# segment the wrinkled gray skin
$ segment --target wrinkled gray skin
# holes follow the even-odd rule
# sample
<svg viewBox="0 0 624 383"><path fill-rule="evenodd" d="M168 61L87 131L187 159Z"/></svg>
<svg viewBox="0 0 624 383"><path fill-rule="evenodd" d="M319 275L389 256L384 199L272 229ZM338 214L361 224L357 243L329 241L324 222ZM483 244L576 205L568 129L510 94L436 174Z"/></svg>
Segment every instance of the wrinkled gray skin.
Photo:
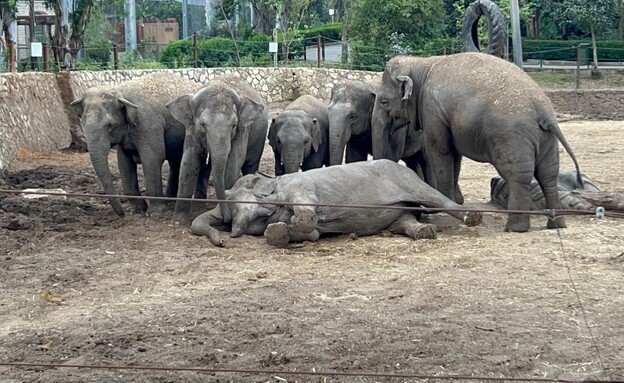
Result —
<svg viewBox="0 0 624 383"><path fill-rule="evenodd" d="M558 192L560 200L564 209L592 209L586 202L570 193L572 190L581 190L589 192L601 192L600 188L594 184L594 182L583 174L582 176L583 184L579 184L576 171L561 172L558 177ZM492 178L490 182L490 190L491 202L496 204L506 209L508 204L509 188L506 181L499 176ZM533 179L530 188L530 195L533 209L547 209L544 196L537 180Z"/></svg>
<svg viewBox="0 0 624 383"><path fill-rule="evenodd" d="M328 106L329 126L330 165L338 165L343 163L343 156L346 163L368 160L367 156L372 153L371 120L375 97L375 82L369 83L357 80L346 80L339 83L332 89L330 102Z"/></svg>
<svg viewBox="0 0 624 383"><path fill-rule="evenodd" d="M388 160L379 160L340 165L289 174L274 178L261 175L248 175L240 179L228 193L228 199L242 201L343 204L367 204L387 206L422 206L434 208L462 208L429 186L408 168ZM243 203L232 205L231 238L245 234L254 235L265 235L270 244L283 246L290 242L305 240L314 241L324 234L345 234L370 235L386 230L416 238L436 238L436 225L419 223L413 213L396 209L384 209L378 210L336 207L282 206ZM217 246L223 245L217 229L228 230L230 226L223 223L221 211L219 207L197 217L192 223L192 234L205 235ZM450 212L471 227L481 222L481 214L477 212Z"/></svg>
<svg viewBox="0 0 624 383"><path fill-rule="evenodd" d="M177 192L178 176L184 140L184 126L173 119L164 106L170 99L199 86L178 75L158 72L111 87L100 87L88 89L82 97L72 102L71 105L80 117L85 134L91 162L106 194L115 194L112 177L108 162L108 155L111 147L116 149L119 169L124 195L140 195L137 172L137 164L142 164L145 179L146 195L159 197L163 196L162 183L162 166L165 160L169 161L170 169L166 195L174 197ZM142 212L148 210L148 206L145 200L131 199L135 212ZM116 213L121 216L125 214L119 200L111 197L110 203ZM149 212L162 210L164 204L159 201L152 201L149 206Z"/></svg>
<svg viewBox="0 0 624 383"><path fill-rule="evenodd" d="M421 139L426 159L425 181L452 199L456 187L462 155L479 162L490 162L510 186L509 210L530 210L529 187L534 175L543 190L548 208L561 208L557 190L557 176L559 172L558 140L573 159L580 179L580 171L574 154L560 131L553 108L543 90L523 71L507 61L483 53L461 53L453 55L427 58L401 56L393 58L386 64L373 112L373 155L375 159L386 158L396 159L396 152L401 153L415 141ZM505 231L528 232L530 225L529 216L524 214L510 214L505 227ZM547 228L565 227L564 217L557 217L556 222L549 220Z"/></svg>
<svg viewBox="0 0 624 383"><path fill-rule="evenodd" d="M191 198L202 165L209 159L207 174L204 178L208 178L212 170L217 199L225 199L225 190L232 187L241 174L255 173L258 169L266 138L268 121L266 104L259 93L240 77L234 76L220 76L193 94L183 95L171 101L167 106L172 115L186 127L186 134L183 158L181 165L178 198ZM174 217L174 222L186 224L190 221L191 203L177 200ZM230 214L227 206L222 206L225 221L230 222Z"/></svg>
<svg viewBox="0 0 624 383"><path fill-rule="evenodd" d="M329 165L329 144L328 135L329 125L327 108L326 104L313 96L305 95L298 98L287 106L279 115L272 120L268 135L269 143L273 149L275 161L275 174L279 176L284 174L298 172L300 168L304 171Z"/></svg>

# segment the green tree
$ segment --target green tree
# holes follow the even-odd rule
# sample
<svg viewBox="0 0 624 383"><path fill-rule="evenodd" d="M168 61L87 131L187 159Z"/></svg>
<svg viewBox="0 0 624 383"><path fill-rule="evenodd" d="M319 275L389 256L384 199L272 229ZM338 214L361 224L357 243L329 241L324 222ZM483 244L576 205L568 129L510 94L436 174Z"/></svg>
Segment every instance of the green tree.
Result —
<svg viewBox="0 0 624 383"><path fill-rule="evenodd" d="M384 1L372 0L353 0L349 22L349 33L354 45L354 63L367 67L383 65L385 61L393 55L425 48L431 41L445 37L445 16L443 0L388 0Z"/></svg>
<svg viewBox="0 0 624 383"><path fill-rule="evenodd" d="M11 23L15 20L17 9L17 0L0 0L0 19L2 27L2 32L7 43L13 40L13 36L11 36L10 27Z"/></svg>
<svg viewBox="0 0 624 383"><path fill-rule="evenodd" d="M612 20L615 14L613 0L563 0L562 9L562 14L567 20L567 22L572 22L582 27L589 28L591 36L593 52L593 65L592 74L599 76L596 40L596 34L601 31L611 26Z"/></svg>

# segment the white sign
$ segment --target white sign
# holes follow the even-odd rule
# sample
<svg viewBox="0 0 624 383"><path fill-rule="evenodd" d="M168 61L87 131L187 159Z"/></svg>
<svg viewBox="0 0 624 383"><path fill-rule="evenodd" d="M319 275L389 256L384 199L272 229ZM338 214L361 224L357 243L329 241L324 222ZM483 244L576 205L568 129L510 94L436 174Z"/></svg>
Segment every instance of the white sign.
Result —
<svg viewBox="0 0 624 383"><path fill-rule="evenodd" d="M31 57L43 57L43 50L42 43L40 42L31 42L30 50L31 52Z"/></svg>
<svg viewBox="0 0 624 383"><path fill-rule="evenodd" d="M272 53L277 53L278 51L278 43L276 42L269 42L269 52Z"/></svg>
<svg viewBox="0 0 624 383"><path fill-rule="evenodd" d="M329 15L332 16L333 16L335 12L333 8L330 8L329 11Z"/></svg>

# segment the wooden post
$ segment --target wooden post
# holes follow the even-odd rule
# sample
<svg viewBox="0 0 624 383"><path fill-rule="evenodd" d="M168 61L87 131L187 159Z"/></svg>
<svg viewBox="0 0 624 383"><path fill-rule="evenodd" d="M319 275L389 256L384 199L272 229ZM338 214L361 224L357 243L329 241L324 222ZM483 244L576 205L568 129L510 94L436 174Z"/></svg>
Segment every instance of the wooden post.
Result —
<svg viewBox="0 0 624 383"><path fill-rule="evenodd" d="M15 49L13 40L9 40L7 46L8 44L9 56L9 64L10 72L16 72L16 64Z"/></svg>
<svg viewBox="0 0 624 383"><path fill-rule="evenodd" d="M49 67L49 57L48 46L47 42L42 44L43 48L43 64L44 68L42 69L46 72L49 72L50 68Z"/></svg>
<svg viewBox="0 0 624 383"><path fill-rule="evenodd" d="M321 34L317 35L317 67L320 68L321 66Z"/></svg>
<svg viewBox="0 0 624 383"><path fill-rule="evenodd" d="M198 68L198 35L196 31L193 36L193 54L194 64L194 68Z"/></svg>
<svg viewBox="0 0 624 383"><path fill-rule="evenodd" d="M576 89L579 89L580 87L580 76L581 56L581 48L580 44L578 45L577 46L577 58L576 77Z"/></svg>
<svg viewBox="0 0 624 383"><path fill-rule="evenodd" d="M114 70L119 70L119 66L118 51L118 45L115 43L113 43L113 56L114 66Z"/></svg>
<svg viewBox="0 0 624 383"><path fill-rule="evenodd" d="M447 55L447 47L445 46L444 45L443 50L442 54L444 55Z"/></svg>
<svg viewBox="0 0 624 383"><path fill-rule="evenodd" d="M322 61L323 67L326 59L325 45L325 41L323 37L322 36L320 37L321 41L321 45L322 55L321 53Z"/></svg>

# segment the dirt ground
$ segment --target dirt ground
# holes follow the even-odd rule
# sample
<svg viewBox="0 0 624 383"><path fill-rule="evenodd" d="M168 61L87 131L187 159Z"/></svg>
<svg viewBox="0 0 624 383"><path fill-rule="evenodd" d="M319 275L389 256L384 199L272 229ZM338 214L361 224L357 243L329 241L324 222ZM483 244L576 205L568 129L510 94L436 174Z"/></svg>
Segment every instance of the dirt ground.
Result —
<svg viewBox="0 0 624 383"><path fill-rule="evenodd" d="M442 214L432 218L440 227L439 239L415 241L402 237L331 238L290 249L274 249L257 237L227 238L225 249L213 248L207 239L190 235L188 228L170 225L167 218L150 218L134 215L118 218L105 200L66 198L28 200L18 196L0 196L0 361L76 364L174 366L249 369L397 373L567 379L624 379L624 220L572 217L560 240L556 231L545 230L545 218L534 218L530 233L503 233L505 214L486 214L482 225L471 229ZM407 381L402 379L291 376L284 374L252 374L29 368L0 368L0 382L276 382L291 381L340 382ZM621 122L567 122L561 126L580 160L583 171L606 190L624 191L624 130ZM73 192L101 192L86 154L60 152L47 154L22 153L18 166L0 177L0 188L59 188ZM460 182L469 206L489 207L489 178L496 174L491 166L465 161ZM271 172L271 153L268 146L261 170ZM562 152L562 169L572 169L570 158ZM583 309L592 333L585 325Z"/></svg>

